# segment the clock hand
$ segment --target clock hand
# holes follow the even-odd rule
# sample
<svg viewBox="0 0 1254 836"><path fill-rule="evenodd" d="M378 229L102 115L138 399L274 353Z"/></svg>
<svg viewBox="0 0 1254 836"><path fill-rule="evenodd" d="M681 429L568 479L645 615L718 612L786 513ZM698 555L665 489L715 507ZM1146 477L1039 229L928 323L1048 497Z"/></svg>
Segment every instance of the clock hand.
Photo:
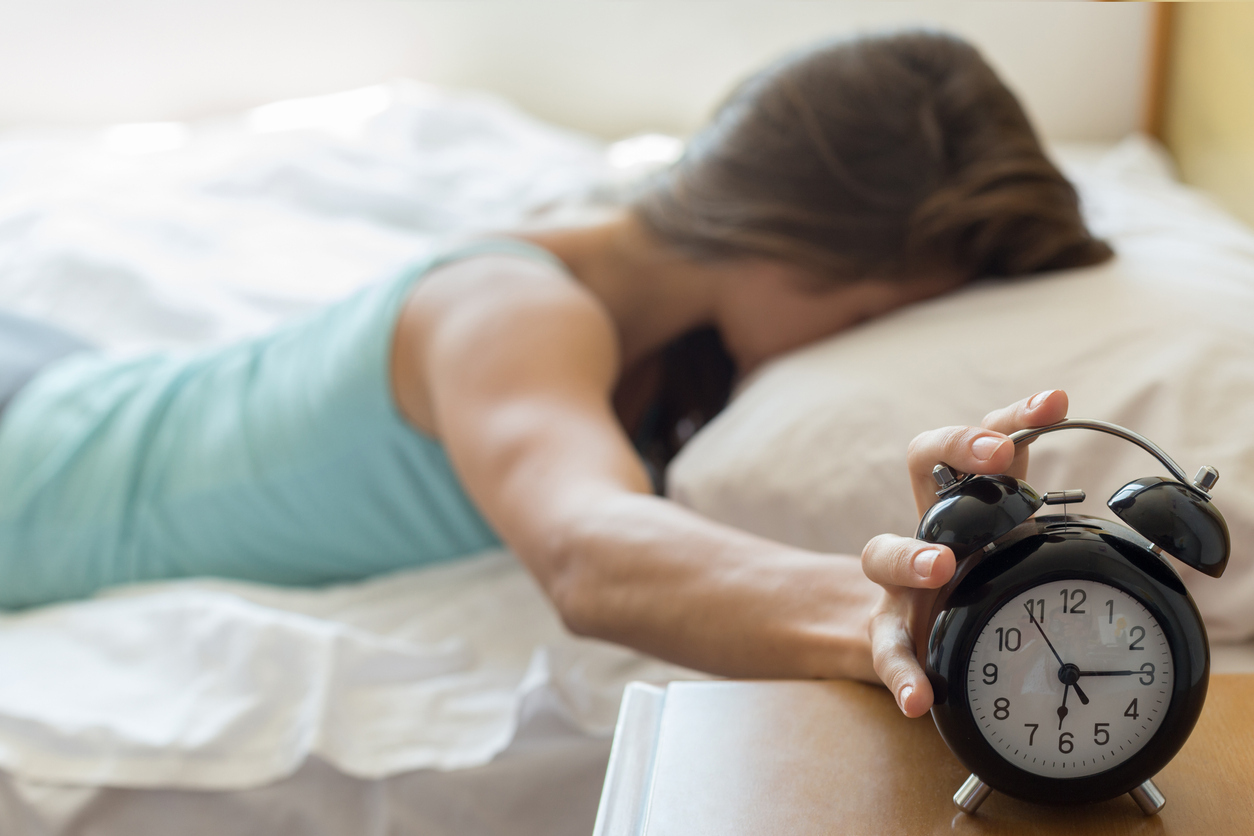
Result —
<svg viewBox="0 0 1254 836"><path fill-rule="evenodd" d="M1065 664L1048 638L1041 624L1036 620L1032 611L1031 601L1024 606L1026 606L1031 621L1037 628L1046 642L1049 648L1061 666Z"/></svg>
<svg viewBox="0 0 1254 836"><path fill-rule="evenodd" d="M1108 676L1139 675L1144 675L1144 671L1078 671L1078 676Z"/></svg>
<svg viewBox="0 0 1254 836"><path fill-rule="evenodd" d="M1036 620L1032 611L1031 602L1026 605L1031 622L1035 625L1058 662L1065 668L1067 667L1048 638L1041 624ZM1066 687L1074 687L1080 700L1083 705L1088 705L1090 701L1088 697L1076 682L1070 684ZM1066 695L1066 690L1064 693L1064 702L1063 706L1060 710L1060 729L1062 717L1066 715L1067 711L1065 707ZM1075 674L1078 678L1079 673Z"/></svg>
<svg viewBox="0 0 1254 836"><path fill-rule="evenodd" d="M1063 721L1069 712L1066 706L1067 695L1071 687L1069 684L1064 686L1064 693L1062 706L1057 711L1059 719L1059 730L1063 729L1062 728Z"/></svg>

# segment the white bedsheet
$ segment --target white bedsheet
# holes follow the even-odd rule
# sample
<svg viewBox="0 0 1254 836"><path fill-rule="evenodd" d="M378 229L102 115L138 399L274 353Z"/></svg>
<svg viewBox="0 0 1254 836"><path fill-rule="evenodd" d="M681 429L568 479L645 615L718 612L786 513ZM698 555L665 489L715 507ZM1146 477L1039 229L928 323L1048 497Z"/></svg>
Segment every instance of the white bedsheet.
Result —
<svg viewBox="0 0 1254 836"><path fill-rule="evenodd" d="M104 594L96 600L46 607L0 619L0 768L33 780L106 786L229 789L260 786L291 774L311 755L358 779L378 778L424 768L459 769L485 764L519 738L583 736L609 738L623 685L634 679L661 680L685 675L685 671L606 643L576 639L564 631L539 589L509 554L497 551L459 562L322 590L284 589L228 581L202 580L132 586Z"/></svg>

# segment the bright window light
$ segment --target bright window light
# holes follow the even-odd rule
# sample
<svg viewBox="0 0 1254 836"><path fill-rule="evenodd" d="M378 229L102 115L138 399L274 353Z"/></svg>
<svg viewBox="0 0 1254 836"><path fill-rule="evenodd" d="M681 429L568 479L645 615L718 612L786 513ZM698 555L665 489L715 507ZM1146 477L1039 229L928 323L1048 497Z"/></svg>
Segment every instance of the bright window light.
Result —
<svg viewBox="0 0 1254 836"><path fill-rule="evenodd" d="M319 129L335 131L353 131L370 118L385 110L391 102L392 96L386 86L375 86L334 94L281 101L255 108L248 114L248 126L253 131L263 133L308 129Z"/></svg>
<svg viewBox="0 0 1254 836"><path fill-rule="evenodd" d="M173 150L185 145L190 136L190 130L185 124L174 122L124 123L105 129L102 138L104 145L112 152L129 155L141 155Z"/></svg>
<svg viewBox="0 0 1254 836"><path fill-rule="evenodd" d="M627 138L614 143L607 150L607 160L613 168L623 169L634 168L638 166L652 166L668 164L675 161L683 154L684 142L676 137L654 133L649 133Z"/></svg>

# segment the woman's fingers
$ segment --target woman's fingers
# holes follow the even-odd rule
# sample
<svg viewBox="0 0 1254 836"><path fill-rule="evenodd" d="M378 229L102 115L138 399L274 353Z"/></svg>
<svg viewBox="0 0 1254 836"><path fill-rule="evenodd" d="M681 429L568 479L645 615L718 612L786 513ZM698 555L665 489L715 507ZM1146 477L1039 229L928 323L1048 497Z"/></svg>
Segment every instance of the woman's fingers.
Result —
<svg viewBox="0 0 1254 836"><path fill-rule="evenodd" d="M931 707L934 698L930 683L916 658L914 642L906 626L910 624L909 606L903 599L890 593L881 609L870 619L869 634L872 649L874 670L882 682L889 688L901 710L909 717L919 717Z"/></svg>
<svg viewBox="0 0 1254 836"><path fill-rule="evenodd" d="M1063 390L1046 390L1009 406L989 413L981 423L984 428L1008 434L1022 429L1046 426L1062 420L1066 417L1069 406L1068 396ZM1028 443L1017 445L1016 454L1011 465L1005 472L1018 479L1026 478L1028 463Z"/></svg>
<svg viewBox="0 0 1254 836"><path fill-rule="evenodd" d="M943 462L963 473L1001 473L1011 466L1015 456L1014 446L1002 432L983 428L955 426L927 431L914 438L907 451L907 461L917 506L921 514L936 501L935 493L937 486L931 472L937 463Z"/></svg>
<svg viewBox="0 0 1254 836"><path fill-rule="evenodd" d="M1068 406L1067 394L1061 390L1047 390L988 414L980 427L946 427L922 433L913 440L908 449L907 460L917 506L921 514L936 501L936 484L932 476L932 468L942 461L961 473L995 474L1006 473L1017 478L1024 478L1027 470L1027 444L1017 447L1005 436L1017 430L1050 425L1066 417Z"/></svg>
<svg viewBox="0 0 1254 836"><path fill-rule="evenodd" d="M863 573L871 580L881 585L928 589L938 588L946 583L953 575L956 565L954 555L949 548L891 534L883 534L875 537L864 547L861 557Z"/></svg>

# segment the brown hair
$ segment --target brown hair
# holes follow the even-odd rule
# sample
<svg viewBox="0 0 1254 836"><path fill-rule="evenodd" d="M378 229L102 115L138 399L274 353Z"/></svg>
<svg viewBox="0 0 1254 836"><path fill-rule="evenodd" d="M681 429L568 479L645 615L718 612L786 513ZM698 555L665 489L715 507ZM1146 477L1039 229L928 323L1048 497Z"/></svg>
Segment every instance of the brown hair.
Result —
<svg viewBox="0 0 1254 836"><path fill-rule="evenodd" d="M743 81L690 143L682 159L647 186L632 206L647 230L678 251L702 260L757 256L799 263L841 283L865 278L904 279L934 270L962 278L1017 275L1096 264L1111 257L1110 247L1090 234L1080 214L1076 190L1047 158L1019 102L970 44L937 31L911 31L829 42L787 57ZM683 395L684 381L663 384L663 426L676 417L700 424L724 406L735 370L725 361L719 368L721 397L697 405ZM665 378L674 378L682 363L678 344L667 352ZM662 452L668 461L683 440L671 439ZM697 339L708 355L711 334Z"/></svg>
<svg viewBox="0 0 1254 836"><path fill-rule="evenodd" d="M966 277L1008 276L1101 263L1111 250L1086 230L1074 188L1045 156L1021 105L971 45L948 34L919 31L830 42L788 57L752 76L737 88L690 144L683 158L636 199L635 210L648 229L679 250L703 259L755 254L805 264L838 278L910 276L916 269L953 268Z"/></svg>

